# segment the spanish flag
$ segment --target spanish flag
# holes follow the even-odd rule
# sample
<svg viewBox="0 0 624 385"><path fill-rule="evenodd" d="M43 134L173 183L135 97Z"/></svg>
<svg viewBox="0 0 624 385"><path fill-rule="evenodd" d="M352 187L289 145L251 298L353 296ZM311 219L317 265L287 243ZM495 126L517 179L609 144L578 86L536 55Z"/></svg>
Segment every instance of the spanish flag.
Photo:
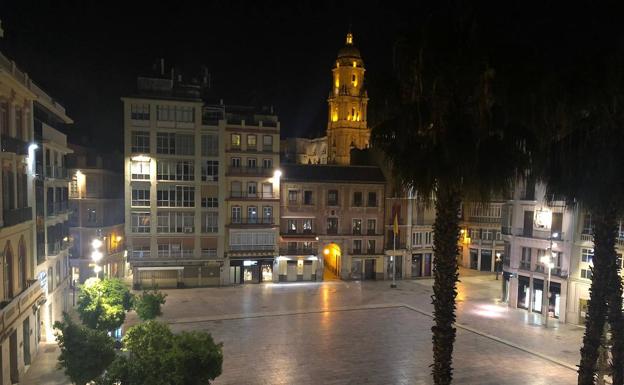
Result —
<svg viewBox="0 0 624 385"><path fill-rule="evenodd" d="M393 232L395 236L397 236L399 232L398 223L398 213L395 213L393 225Z"/></svg>

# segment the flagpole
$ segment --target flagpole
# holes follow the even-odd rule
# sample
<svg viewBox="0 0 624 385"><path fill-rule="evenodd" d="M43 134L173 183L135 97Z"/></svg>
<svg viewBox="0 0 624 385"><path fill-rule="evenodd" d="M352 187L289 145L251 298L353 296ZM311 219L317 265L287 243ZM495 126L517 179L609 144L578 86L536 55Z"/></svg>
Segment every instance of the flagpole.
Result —
<svg viewBox="0 0 624 385"><path fill-rule="evenodd" d="M397 229L398 225L398 221L397 218L398 214L395 214L395 216L393 226L393 251L392 260L393 274L391 288L396 288L396 237L398 233Z"/></svg>

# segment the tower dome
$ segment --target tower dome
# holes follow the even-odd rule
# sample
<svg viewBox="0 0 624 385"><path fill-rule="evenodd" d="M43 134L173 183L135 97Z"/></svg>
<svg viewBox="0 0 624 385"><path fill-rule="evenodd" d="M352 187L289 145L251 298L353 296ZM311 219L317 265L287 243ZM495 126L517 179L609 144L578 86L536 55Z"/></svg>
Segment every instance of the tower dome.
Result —
<svg viewBox="0 0 624 385"><path fill-rule="evenodd" d="M359 50L353 44L353 34L349 31L346 37L346 42L345 46L338 51L338 58L354 58L361 59L361 55Z"/></svg>

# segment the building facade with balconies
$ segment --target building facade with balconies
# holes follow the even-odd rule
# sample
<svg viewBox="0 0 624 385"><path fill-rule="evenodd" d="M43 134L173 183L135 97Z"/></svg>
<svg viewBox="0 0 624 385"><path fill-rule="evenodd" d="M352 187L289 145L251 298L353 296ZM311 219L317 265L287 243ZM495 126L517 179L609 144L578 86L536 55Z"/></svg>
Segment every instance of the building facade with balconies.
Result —
<svg viewBox="0 0 624 385"><path fill-rule="evenodd" d="M501 233L501 215L504 201L491 201L487 203L465 202L462 206L462 217L460 223L460 263L463 267L481 271L491 272L500 271L501 265L504 255L505 249Z"/></svg>
<svg viewBox="0 0 624 385"><path fill-rule="evenodd" d="M348 280L379 279L387 278L386 272L387 258L384 254L384 215L385 179L379 168L362 166L308 165L282 164L280 235L280 254L277 265L279 281L293 281L322 280L324 269L342 279Z"/></svg>
<svg viewBox="0 0 624 385"><path fill-rule="evenodd" d="M161 61L159 71L138 77L137 95L122 98L124 106L124 127L125 221L128 256L135 287L148 286L172 287L217 285L226 283L229 276L224 266L224 223L223 206L225 190L225 172L222 161L224 154L221 139L225 132L224 106L205 106L200 96L207 82L186 81L172 69L169 75Z"/></svg>
<svg viewBox="0 0 624 385"><path fill-rule="evenodd" d="M567 206L564 201L553 199L546 200L544 186L526 181L519 183L512 199L502 206L502 237L505 243L505 249L503 255L502 298L510 307L521 308L542 317L547 310L551 316L567 323L568 281L574 247L574 236L577 216L574 209ZM550 287L547 287L549 264L552 263Z"/></svg>
<svg viewBox="0 0 624 385"><path fill-rule="evenodd" d="M226 223L226 243L228 282L232 284L243 283L276 282L280 279L274 265L278 254L277 233L280 208L280 189L279 152L280 124L277 117L271 109L259 109L243 107L225 107L224 131L225 153L224 158L227 169L225 176L227 191L225 202L227 216Z"/></svg>
<svg viewBox="0 0 624 385"><path fill-rule="evenodd" d="M73 151L68 147L66 135L56 129L72 122L62 107L42 102L43 98L38 98L34 104L34 135L38 147L35 158L35 167L38 175L35 180L36 218L35 226L37 261L35 273L44 289L46 301L42 307L41 316L44 338L49 342L55 341L53 326L56 321L62 320L62 314L71 307L70 298L69 249L71 242L69 231L69 178L67 170L66 156Z"/></svg>
<svg viewBox="0 0 624 385"><path fill-rule="evenodd" d="M34 184L36 173L34 158L33 105L37 98L48 98L15 63L0 53L0 165L1 169L0 196L0 354L0 384L12 384L18 382L38 349L38 344L41 339L41 306L43 299L43 292L40 283L35 278L34 270L37 263L36 253L35 226L33 219L35 205Z"/></svg>
<svg viewBox="0 0 624 385"><path fill-rule="evenodd" d="M124 278L126 270L126 255L124 224L123 175L121 171L123 164L122 156L108 155L101 155L92 149L74 145L69 145L73 152L69 155L67 164L71 180L69 194L70 217L69 222L70 239L72 240L70 264L72 269L72 278L78 283L83 283L86 279L95 276L91 256L93 250L92 243L94 239L99 239L103 245L99 251L103 254L102 259L98 263L105 277Z"/></svg>

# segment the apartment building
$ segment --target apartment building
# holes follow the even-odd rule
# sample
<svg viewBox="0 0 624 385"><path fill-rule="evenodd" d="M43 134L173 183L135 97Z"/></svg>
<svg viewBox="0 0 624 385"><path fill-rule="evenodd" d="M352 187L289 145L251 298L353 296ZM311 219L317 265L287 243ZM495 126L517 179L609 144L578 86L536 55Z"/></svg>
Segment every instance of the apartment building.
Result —
<svg viewBox="0 0 624 385"><path fill-rule="evenodd" d="M39 102L43 98L38 98L34 105L34 126L35 140L39 147L35 157L37 176L35 180L36 218L36 261L35 274L43 286L46 301L42 308L41 317L44 339L49 342L55 341L53 326L56 321L62 320L62 313L68 311L71 304L69 300L69 249L71 242L69 231L69 209L68 198L69 180L66 164L66 155L72 152L68 147L66 135L54 128L72 122L60 106L45 105Z"/></svg>
<svg viewBox="0 0 624 385"><path fill-rule="evenodd" d="M67 159L68 174L71 179L69 195L70 216L69 221L69 230L72 243L70 251L70 263L72 271L72 279L77 283L83 283L86 279L95 276L91 255L93 251L92 243L96 238L102 242L102 247L98 249L102 254L102 259L97 263L103 270L100 276L124 278L126 270L126 254L124 224L124 193L122 168L123 164L123 156L114 154L100 154L93 149L75 145L69 145L73 152Z"/></svg>
<svg viewBox="0 0 624 385"><path fill-rule="evenodd" d="M460 241L460 256L459 262L463 267L475 270L493 272L502 270L502 262L505 250L504 244L501 233L501 215L504 201L491 201L486 203L472 202L465 202L462 206L462 215L460 223L461 230Z"/></svg>
<svg viewBox="0 0 624 385"><path fill-rule="evenodd" d="M502 207L502 237L505 243L503 255L502 299L512 307L524 309L530 313L534 313L543 317L547 310L551 317L567 322L568 285L572 256L574 250L576 221L577 215L574 208L567 207L563 201L554 199L546 200L544 185L533 183L529 180L521 182L514 193L513 199ZM547 287L548 269L551 273L550 286ZM552 262L552 269L548 266Z"/></svg>
<svg viewBox="0 0 624 385"><path fill-rule="evenodd" d="M227 283L241 283L277 282L280 277L274 266L277 259L278 245L277 241L280 212L280 181L282 173L279 169L280 122L271 109L259 109L244 107L228 106L225 110L225 130L223 136L225 143L225 161L227 168L225 183L228 189L225 201L226 211L228 215L226 223L226 263L229 273Z"/></svg>
<svg viewBox="0 0 624 385"><path fill-rule="evenodd" d="M137 94L122 98L124 109L124 142L125 230L128 249L128 257L135 287L144 286L174 287L216 285L226 283L229 276L225 267L223 198L225 193L224 170L219 164L224 155L221 140L225 132L224 106L205 106L201 97L206 82L187 81L173 70L166 74L163 62L157 71L137 78Z"/></svg>
<svg viewBox="0 0 624 385"><path fill-rule="evenodd" d="M0 164L1 168L0 201L0 384L12 384L18 382L38 349L41 333L40 327L41 309L44 294L41 284L35 277L34 270L37 263L35 228L33 219L35 206L34 193L34 181L36 176L34 135L33 126L33 104L38 97L43 97L43 93L17 65L0 53Z"/></svg>
<svg viewBox="0 0 624 385"><path fill-rule="evenodd" d="M386 272L387 258L384 254L383 235L385 187L385 179L379 168L363 166L307 165L282 164L282 209L280 221L280 256L277 265L279 271L278 279L282 281L309 280L320 280L324 269L344 280L382 279L387 278Z"/></svg>

